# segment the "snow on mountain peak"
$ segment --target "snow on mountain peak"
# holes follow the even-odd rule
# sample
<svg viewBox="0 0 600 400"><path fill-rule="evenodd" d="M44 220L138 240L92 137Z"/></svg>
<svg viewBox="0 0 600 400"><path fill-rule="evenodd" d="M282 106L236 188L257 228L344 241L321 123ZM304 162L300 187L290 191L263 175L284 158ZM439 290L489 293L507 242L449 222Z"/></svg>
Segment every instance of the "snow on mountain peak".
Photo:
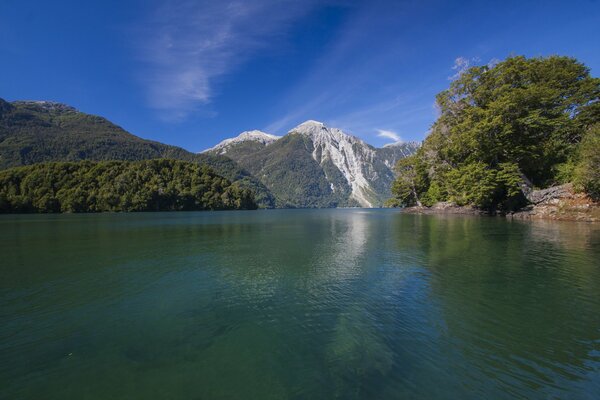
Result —
<svg viewBox="0 0 600 400"><path fill-rule="evenodd" d="M245 131L243 132L235 138L231 140L244 141L248 141L248 140L260 142L264 144L270 144L282 137L270 134L269 134L259 130L253 130L249 131Z"/></svg>
<svg viewBox="0 0 600 400"><path fill-rule="evenodd" d="M259 130L253 130L249 131L245 131L239 134L237 137L224 140L215 146L211 148L205 150L202 152L216 151L220 154L225 154L230 146L240 143L248 141L258 142L263 144L268 145L281 138L281 136L272 135Z"/></svg>
<svg viewBox="0 0 600 400"><path fill-rule="evenodd" d="M314 139L321 142L326 141L332 141L338 143L341 141L347 141L355 143L360 143L368 146L364 141L354 136L348 134L337 128L332 128L319 121L312 120L308 120L292 129L287 133L297 133L312 137Z"/></svg>
<svg viewBox="0 0 600 400"><path fill-rule="evenodd" d="M289 133L299 133L307 135L312 135L319 132L324 129L327 129L325 125L321 122L313 120L307 120L289 131Z"/></svg>

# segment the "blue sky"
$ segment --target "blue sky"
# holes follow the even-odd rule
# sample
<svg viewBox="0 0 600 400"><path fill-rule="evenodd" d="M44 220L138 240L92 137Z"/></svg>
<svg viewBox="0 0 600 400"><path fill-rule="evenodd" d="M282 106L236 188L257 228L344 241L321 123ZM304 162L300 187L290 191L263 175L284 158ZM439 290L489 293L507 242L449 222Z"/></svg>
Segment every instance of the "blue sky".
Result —
<svg viewBox="0 0 600 400"><path fill-rule="evenodd" d="M566 1L376 1L250 0L240 1L134 0L75 1L1 0L0 5L0 97L9 100L27 99L60 101L74 106L82 111L103 116L139 136L200 151L244 130L259 129L279 135L307 119L319 120L353 134L378 147L395 139L422 141L435 118L434 95L447 87L459 67L470 64L482 64L514 54L533 56L556 54L574 56L591 68L593 76L600 76L600 2L596 0Z"/></svg>

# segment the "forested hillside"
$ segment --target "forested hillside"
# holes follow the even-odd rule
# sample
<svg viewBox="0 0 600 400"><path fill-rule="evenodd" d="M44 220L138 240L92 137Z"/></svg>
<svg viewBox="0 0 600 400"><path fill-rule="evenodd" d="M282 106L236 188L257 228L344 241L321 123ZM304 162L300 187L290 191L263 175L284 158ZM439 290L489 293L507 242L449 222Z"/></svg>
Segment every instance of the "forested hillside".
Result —
<svg viewBox="0 0 600 400"><path fill-rule="evenodd" d="M430 205L442 201L450 201L462 205L471 205L490 211L508 211L516 209L526 203L525 194L533 188L542 188L573 181L576 187L597 198L600 194L599 183L600 159L600 79L592 77L588 68L574 59L566 57L528 58L517 56L495 64L470 68L435 98L441 113L422 146L413 156L400 160L397 166L398 178L394 183L392 205L408 206L417 204Z"/></svg>
<svg viewBox="0 0 600 400"><path fill-rule="evenodd" d="M95 161L114 160L138 160L164 158L207 164L218 174L255 192L257 201L262 207L274 207L274 198L261 182L240 167L232 160L224 156L191 153L181 148L143 139L131 134L102 117L86 114L64 104L41 101L19 101L10 103L0 99L0 169L53 161L68 161L91 160Z"/></svg>
<svg viewBox="0 0 600 400"><path fill-rule="evenodd" d="M163 159L140 161L68 162L44 163L0 171L0 213L33 212L47 213L60 212L149 211L211 210L244 209L257 209L251 190L242 188L217 174L205 165L180 161Z"/></svg>

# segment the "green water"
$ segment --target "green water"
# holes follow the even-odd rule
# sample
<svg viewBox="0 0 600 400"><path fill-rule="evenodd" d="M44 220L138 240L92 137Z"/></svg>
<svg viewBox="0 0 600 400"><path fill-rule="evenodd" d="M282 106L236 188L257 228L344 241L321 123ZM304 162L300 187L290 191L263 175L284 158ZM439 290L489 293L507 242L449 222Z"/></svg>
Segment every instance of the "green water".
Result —
<svg viewBox="0 0 600 400"><path fill-rule="evenodd" d="M591 224L511 222L498 218L454 217L403 215L395 210L280 210L248 212L4 216L0 218L0 399L366 399L600 399L600 227Z"/></svg>

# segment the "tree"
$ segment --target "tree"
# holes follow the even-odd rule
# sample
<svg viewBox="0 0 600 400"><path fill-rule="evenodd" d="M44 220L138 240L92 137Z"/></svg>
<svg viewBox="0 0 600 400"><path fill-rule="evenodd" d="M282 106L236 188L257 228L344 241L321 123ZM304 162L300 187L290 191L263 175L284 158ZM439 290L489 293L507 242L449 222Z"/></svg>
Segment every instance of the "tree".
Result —
<svg viewBox="0 0 600 400"><path fill-rule="evenodd" d="M416 162L417 160L415 155L400 159L396 165L397 179L393 182L392 191L400 206L410 206L415 205L422 206L419 196L417 187L419 186Z"/></svg>
<svg viewBox="0 0 600 400"><path fill-rule="evenodd" d="M585 146L581 140L591 125L600 122L600 79L591 77L588 68L574 59L567 57L526 58L518 55L492 66L479 66L471 68L450 84L449 88L437 95L436 100L441 113L423 144L410 163L414 171L401 166L393 194L399 203L409 203L411 199L421 199L426 205L435 201L450 200L491 210L516 208L522 203L521 186L525 184L542 187L560 183L570 174L572 160L581 146L594 147L592 138ZM593 188L593 184L588 183L585 188Z"/></svg>

